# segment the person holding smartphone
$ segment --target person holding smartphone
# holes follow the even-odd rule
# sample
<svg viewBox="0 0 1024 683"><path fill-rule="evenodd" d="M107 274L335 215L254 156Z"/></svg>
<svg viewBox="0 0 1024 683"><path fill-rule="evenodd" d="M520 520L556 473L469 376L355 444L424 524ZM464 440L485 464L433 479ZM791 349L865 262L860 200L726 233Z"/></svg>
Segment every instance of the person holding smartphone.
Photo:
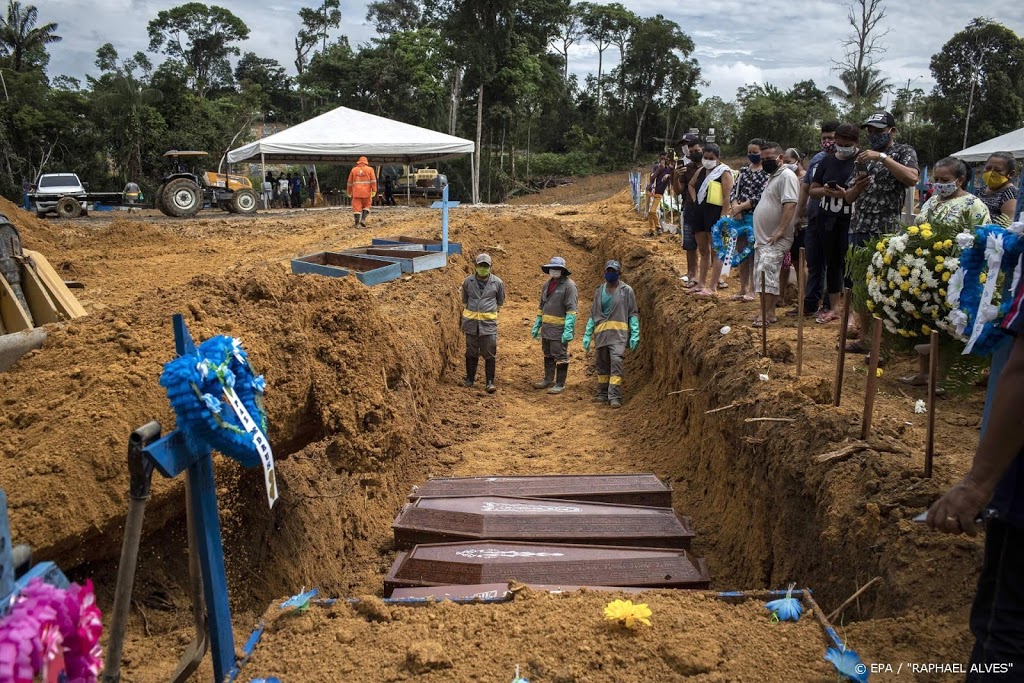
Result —
<svg viewBox="0 0 1024 683"><path fill-rule="evenodd" d="M844 285L845 259L853 205L847 194L855 179L856 158L859 150L857 145L861 130L852 123L844 123L837 127L835 134L836 150L834 154L825 157L816 168L808 195L820 202L813 222L809 224L806 243L808 265L811 272L819 272L824 266L828 305L828 309L819 313L815 319L820 325L840 319L841 313L841 297Z"/></svg>

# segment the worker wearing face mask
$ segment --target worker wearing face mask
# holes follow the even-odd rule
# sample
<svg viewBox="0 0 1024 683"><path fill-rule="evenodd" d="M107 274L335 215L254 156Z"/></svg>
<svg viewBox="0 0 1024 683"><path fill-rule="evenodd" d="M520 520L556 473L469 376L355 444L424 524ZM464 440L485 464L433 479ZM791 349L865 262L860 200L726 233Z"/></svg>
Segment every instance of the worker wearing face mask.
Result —
<svg viewBox="0 0 1024 683"><path fill-rule="evenodd" d="M596 365L599 387L594 402L607 403L613 408L620 408L622 397L623 358L627 344L631 351L637 350L640 340L640 334L638 310L634 291L630 286L620 281L621 267L618 261L609 260L605 268L605 283L596 289L593 304L583 340L584 349L589 352L591 345L596 347Z"/></svg>
<svg viewBox="0 0 1024 683"><path fill-rule="evenodd" d="M491 272L492 259L487 253L480 253L476 259L476 272L465 279L462 286L462 300L464 307L462 318L462 329L466 337L466 376L464 387L473 387L480 357L484 357L485 363L486 391L493 394L496 390L495 383L498 311L505 301L505 286L501 279Z"/></svg>
<svg viewBox="0 0 1024 683"><path fill-rule="evenodd" d="M544 380L533 385L538 389L548 389L548 394L559 394L564 390L569 364L568 345L574 337L575 322L577 317L578 291L576 284L569 278L571 274L563 257L555 256L546 264L541 266L541 270L549 276L541 288L540 303L532 333L534 339L541 339L545 371Z"/></svg>

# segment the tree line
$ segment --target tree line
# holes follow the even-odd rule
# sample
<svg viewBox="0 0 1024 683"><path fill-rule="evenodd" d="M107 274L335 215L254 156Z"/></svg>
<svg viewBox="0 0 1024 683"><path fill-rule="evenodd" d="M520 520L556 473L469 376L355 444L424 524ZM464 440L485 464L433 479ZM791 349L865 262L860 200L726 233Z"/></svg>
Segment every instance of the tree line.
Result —
<svg viewBox="0 0 1024 683"><path fill-rule="evenodd" d="M0 25L0 153L0 193L13 198L42 171L73 170L94 187L116 189L131 179L152 190L165 169L161 154L170 148L208 151L212 169L229 149L250 141L259 124L292 125L340 105L476 140L482 152L474 165L468 158L442 164L459 196L468 198L477 177L482 201L500 201L549 176L589 173L626 166L647 153L667 147L690 128L712 129L726 152L740 152L750 137L768 137L808 150L816 146L818 123L831 118L859 119L887 100L900 123L901 138L916 146L924 162L1024 125L1024 39L991 19L974 19L934 54L930 65L936 85L931 93L887 81L877 61L885 44L885 9L878 0L848 0L850 34L837 61L822 65L823 78L840 82L824 87L809 79L783 91L766 82L741 87L732 101L699 95L703 83L693 41L677 24L661 15L643 17L619 3L602 4L554 0L379 0L369 4L367 18L377 33L368 43L355 46L340 32L340 0L300 9L292 64L287 66L249 49L249 26L227 9L192 1L158 13L147 23L148 51L122 56L111 42L97 46L94 75L81 80L48 72L50 48L61 39L59 25L18 0L9 0ZM597 53L597 71L579 78L572 70L573 45L591 44ZM324 185L330 185L338 170L323 169Z"/></svg>

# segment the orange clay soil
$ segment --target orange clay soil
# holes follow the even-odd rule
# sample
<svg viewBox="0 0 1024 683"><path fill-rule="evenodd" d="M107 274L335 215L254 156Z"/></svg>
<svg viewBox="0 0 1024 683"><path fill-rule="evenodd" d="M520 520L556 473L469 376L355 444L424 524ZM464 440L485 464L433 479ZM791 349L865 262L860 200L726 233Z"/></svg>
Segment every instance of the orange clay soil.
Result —
<svg viewBox="0 0 1024 683"><path fill-rule="evenodd" d="M849 356L841 409L830 407L837 326L807 323L803 378L794 378L795 323L789 317L769 329L770 358L758 358L759 338L749 326L755 304L696 300L682 292L683 255L674 237L647 238L646 225L630 208L624 177L608 176L602 199L572 206L462 207L452 212L452 238L466 249L446 267L368 289L353 280L290 275L287 260L303 253L367 244L372 236L404 234L439 237L438 212L400 207L373 212L368 230L354 231L348 210L270 211L251 218L204 212L191 221L136 215L43 222L6 203L0 207L21 230L27 246L41 250L66 277L86 283L79 296L91 316L52 330L46 345L0 376L0 484L9 496L15 541L32 543L40 559L55 559L75 578L94 577L103 609L110 607L126 501L125 449L130 430L155 417L169 430L174 421L157 378L173 351L170 314L182 312L198 340L219 333L238 335L268 382L267 403L282 495L272 512L266 509L258 474L217 457L217 474L236 638L240 645L271 601L315 585L324 597L378 594L392 558L389 526L411 487L429 476L517 473L652 471L673 484L675 508L694 519L696 554L706 557L717 590L810 586L828 611L876 575L883 579L835 621L868 662L945 653L951 661L966 661L966 614L981 555L980 541L936 536L908 521L966 469L976 440L984 394L977 387L961 390L939 404L935 480L921 478L925 418L912 410L922 391L895 382L915 361L894 356L881 381L870 447L824 464L813 458L857 440L866 374L859 357ZM581 291L580 337L605 258L619 258L639 298L643 342L626 360L625 407L615 413L593 403L588 357L574 341L568 389L557 398L529 387L543 373L539 345L528 336L544 276L538 267L554 254L566 257ZM162 681L190 638L182 486L158 479L151 498L123 672L125 681ZM458 289L478 250L489 251L510 295L501 317L497 395L463 389ZM593 627L544 630L552 611L546 597L484 610L489 614L513 614L537 634L522 654L589 648L611 680L630 680L634 653L611 643L597 615ZM721 632L719 662L705 680L747 680L732 644L774 633L761 619L738 620ZM603 680L552 653L528 677L532 680ZM388 664L399 674L412 640L388 657L361 645L349 678ZM290 680L305 680L315 666L341 666L340 653L309 647ZM462 633L477 608L433 608L442 632ZM792 666L805 673L777 680L819 680L821 646ZM440 642L454 663L478 651L470 638L460 650L440 636L414 638ZM564 615L593 611L579 595L553 601ZM699 616L698 605L679 595L662 609ZM511 667L479 654L491 680ZM651 658L653 668L690 656L671 653ZM376 628L336 608L350 628ZM660 649L658 629L634 637ZM281 644L270 650L278 662L296 659ZM793 422L745 422L756 417L789 418Z"/></svg>

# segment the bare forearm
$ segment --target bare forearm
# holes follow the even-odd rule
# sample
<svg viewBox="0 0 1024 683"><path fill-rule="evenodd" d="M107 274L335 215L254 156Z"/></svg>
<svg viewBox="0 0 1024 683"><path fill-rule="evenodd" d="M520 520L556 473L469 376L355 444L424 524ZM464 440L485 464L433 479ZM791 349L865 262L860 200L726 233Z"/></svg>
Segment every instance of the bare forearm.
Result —
<svg viewBox="0 0 1024 683"><path fill-rule="evenodd" d="M784 232L791 225L796 209L796 203L788 203L783 206L780 225L780 231Z"/></svg>
<svg viewBox="0 0 1024 683"><path fill-rule="evenodd" d="M1015 338L1010 357L998 379L998 385L992 401L988 425L981 438L970 470L966 478L973 480L983 491L991 492L998 481L1024 447L1024 431L1021 427L1021 408L1024 404L1024 336Z"/></svg>
<svg viewBox="0 0 1024 683"><path fill-rule="evenodd" d="M890 158L886 162L885 166L900 183L908 187L917 183L919 176L917 170L903 166Z"/></svg>

